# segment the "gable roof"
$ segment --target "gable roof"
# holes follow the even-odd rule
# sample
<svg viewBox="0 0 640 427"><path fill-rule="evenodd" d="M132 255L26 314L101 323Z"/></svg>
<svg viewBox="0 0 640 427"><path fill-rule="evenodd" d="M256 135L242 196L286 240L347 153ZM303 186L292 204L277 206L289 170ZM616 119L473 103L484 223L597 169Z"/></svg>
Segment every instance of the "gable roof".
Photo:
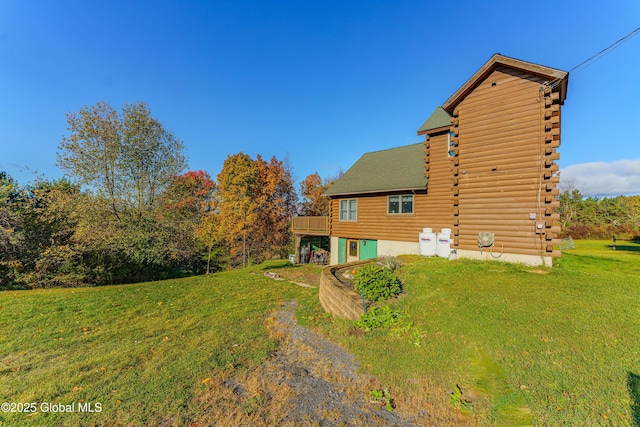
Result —
<svg viewBox="0 0 640 427"><path fill-rule="evenodd" d="M418 130L418 135L426 134L429 131L442 128L449 128L451 115L445 110L441 107L437 107L431 115L423 124Z"/></svg>
<svg viewBox="0 0 640 427"><path fill-rule="evenodd" d="M546 78L556 86L559 87L560 99L560 104L563 104L566 97L568 82L568 72L509 57L496 53L464 84L444 103L442 107L451 114L455 107L486 78L497 66L501 65L526 72Z"/></svg>
<svg viewBox="0 0 640 427"><path fill-rule="evenodd" d="M367 193L373 193L391 191L399 191L422 190L426 189L427 179L423 173L424 167L424 143L419 143L406 146L366 153L339 179L325 192L325 196L334 196Z"/></svg>

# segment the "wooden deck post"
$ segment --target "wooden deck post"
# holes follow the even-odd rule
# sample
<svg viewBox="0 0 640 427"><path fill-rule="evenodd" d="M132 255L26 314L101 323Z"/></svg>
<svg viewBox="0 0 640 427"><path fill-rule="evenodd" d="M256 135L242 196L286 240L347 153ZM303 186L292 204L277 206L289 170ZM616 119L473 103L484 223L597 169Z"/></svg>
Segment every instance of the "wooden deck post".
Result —
<svg viewBox="0 0 640 427"><path fill-rule="evenodd" d="M299 234L295 234L294 237L294 259L295 263L299 263L300 261L300 249L301 237Z"/></svg>

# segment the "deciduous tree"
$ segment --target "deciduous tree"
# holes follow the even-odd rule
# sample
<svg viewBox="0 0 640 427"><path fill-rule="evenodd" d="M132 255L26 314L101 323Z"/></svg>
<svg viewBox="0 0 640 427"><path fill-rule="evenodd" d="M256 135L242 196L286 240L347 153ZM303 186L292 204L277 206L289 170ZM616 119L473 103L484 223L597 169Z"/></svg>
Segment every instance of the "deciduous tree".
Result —
<svg viewBox="0 0 640 427"><path fill-rule="evenodd" d="M106 102L99 102L95 105L82 107L78 112L68 112L66 118L70 135L64 136L59 145L59 150L57 154L57 165L71 176L78 180L79 184L89 186L106 199L112 212L118 219L121 208L119 197L123 189L124 184L120 170L119 161L122 155L122 123L117 111Z"/></svg>
<svg viewBox="0 0 640 427"><path fill-rule="evenodd" d="M268 162L258 155L255 161L242 152L228 157L218 177L218 184L216 196L216 218L218 234L224 240L229 251L232 256L240 254L242 259L241 265L246 266L249 260L258 262L276 255L286 255L286 251L291 239L290 228L290 218L295 213L297 197L295 192L290 168L283 162L274 157Z"/></svg>
<svg viewBox="0 0 640 427"><path fill-rule="evenodd" d="M209 211L214 194L216 185L207 172L200 170L187 172L171 178L165 191L162 196L163 215L170 216L175 220L195 223L199 221L205 211Z"/></svg>
<svg viewBox="0 0 640 427"><path fill-rule="evenodd" d="M172 178L162 198L162 208L160 212L160 218L174 230L172 244L176 251L180 250L190 255L199 254L202 249L206 249L207 263L206 269L207 275L211 270L211 257L215 247L220 243L214 226L216 222L214 212L215 206L213 197L216 185L207 172L199 170L189 172Z"/></svg>
<svg viewBox="0 0 640 427"><path fill-rule="evenodd" d="M218 218L218 225L220 234L224 239L232 255L241 254L242 266L247 267L247 243L249 234L252 230L251 226L257 219L258 210L262 203L256 196L259 184L259 172L257 166L250 156L241 152L227 157L222 169L217 178L217 197L219 201Z"/></svg>
<svg viewBox="0 0 640 427"><path fill-rule="evenodd" d="M64 137L59 145L58 165L79 184L86 185L91 193L91 203L86 209L90 212L79 222L73 240L93 280L97 283L119 283L126 281L147 280L169 276L193 260L195 239L192 225L186 226L160 203L167 187L184 168L186 163L183 144L156 119L152 115L147 105L141 101L124 105L120 113L107 103L100 102L67 114L69 135Z"/></svg>
<svg viewBox="0 0 640 427"><path fill-rule="evenodd" d="M206 259L206 275L210 274L212 257L216 248L221 248L223 239L220 235L220 228L218 225L218 216L212 209L211 211L206 212L200 222L195 228L195 237L205 246L207 254Z"/></svg>
<svg viewBox="0 0 640 427"><path fill-rule="evenodd" d="M152 117L147 105L141 102L126 104L123 108L122 114L123 136L121 154L119 161L121 172L126 184L123 193L138 218L145 212L155 209L158 196L166 187L172 177L178 175L186 166L183 144L156 119Z"/></svg>
<svg viewBox="0 0 640 427"><path fill-rule="evenodd" d="M259 154L255 162L257 166L259 175L259 191L255 198L261 201L261 206L259 207L257 220L254 226L256 244L251 246L256 248L260 254L259 258L270 258L277 254L284 255L291 240L290 219L296 213L297 196L295 191L291 172L284 162L278 160L273 156L268 164Z"/></svg>
<svg viewBox="0 0 640 427"><path fill-rule="evenodd" d="M329 202L328 198L322 196L328 187L328 185L322 181L320 176L317 172L306 177L300 184L300 191L302 198L302 202L300 205L300 214L306 216L329 216Z"/></svg>
<svg viewBox="0 0 640 427"><path fill-rule="evenodd" d="M620 238L636 237L640 235L640 196L592 197L584 197L578 189L569 186L559 195L560 207L559 211L560 215L559 225L561 226L563 235L579 238L600 238L609 239L614 235Z"/></svg>
<svg viewBox="0 0 640 427"><path fill-rule="evenodd" d="M0 250L4 258L7 253L18 243L16 231L18 220L16 213L13 207L13 203L18 195L18 186L14 179L4 171L0 171Z"/></svg>
<svg viewBox="0 0 640 427"><path fill-rule="evenodd" d="M19 189L15 180L6 172L0 170L0 289L5 289L13 286L16 278L16 271L20 263L20 256L24 241L23 234L21 230L22 221L16 209L15 204L19 196Z"/></svg>
<svg viewBox="0 0 640 427"><path fill-rule="evenodd" d="M146 212L153 210L156 206L157 197L164 189L171 176L178 175L184 168L186 163L183 144L156 119L152 117L148 107L143 101L125 105L120 114L106 102L99 102L93 106L83 107L77 112L67 113L69 135L63 137L59 145L58 158L58 166L82 185L87 185L106 201L110 211L117 220L121 221L123 214L140 218Z"/></svg>

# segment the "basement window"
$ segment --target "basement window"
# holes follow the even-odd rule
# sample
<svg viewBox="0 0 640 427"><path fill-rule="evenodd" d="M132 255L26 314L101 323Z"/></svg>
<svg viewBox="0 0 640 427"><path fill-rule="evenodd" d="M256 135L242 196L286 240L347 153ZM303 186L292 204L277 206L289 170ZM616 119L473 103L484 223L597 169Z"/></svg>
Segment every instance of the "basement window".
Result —
<svg viewBox="0 0 640 427"><path fill-rule="evenodd" d="M357 221L357 199L350 199L348 200L340 200L340 211L339 215L340 221Z"/></svg>
<svg viewBox="0 0 640 427"><path fill-rule="evenodd" d="M413 214L413 195L396 195L388 197L388 214Z"/></svg>

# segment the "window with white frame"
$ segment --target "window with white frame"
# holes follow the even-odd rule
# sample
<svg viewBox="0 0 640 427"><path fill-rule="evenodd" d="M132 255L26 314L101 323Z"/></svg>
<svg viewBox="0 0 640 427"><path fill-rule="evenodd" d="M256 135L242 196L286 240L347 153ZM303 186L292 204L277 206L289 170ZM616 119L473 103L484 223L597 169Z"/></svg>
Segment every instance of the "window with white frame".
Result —
<svg viewBox="0 0 640 427"><path fill-rule="evenodd" d="M394 195L392 196L388 196L388 214L413 214L413 195Z"/></svg>
<svg viewBox="0 0 640 427"><path fill-rule="evenodd" d="M348 199L346 200L340 200L340 213L339 215L340 221L357 221L357 199Z"/></svg>

